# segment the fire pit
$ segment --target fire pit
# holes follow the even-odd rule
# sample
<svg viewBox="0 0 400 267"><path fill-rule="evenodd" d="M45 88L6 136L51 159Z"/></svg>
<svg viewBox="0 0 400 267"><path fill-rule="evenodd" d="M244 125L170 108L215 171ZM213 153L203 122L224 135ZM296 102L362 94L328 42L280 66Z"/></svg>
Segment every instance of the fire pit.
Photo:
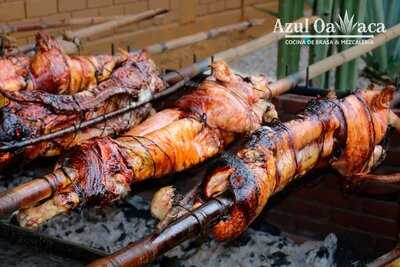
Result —
<svg viewBox="0 0 400 267"><path fill-rule="evenodd" d="M196 168L156 182L150 181L134 189L133 196L108 208L93 208L87 209L83 207L68 214L60 216L43 225L35 232L43 238L42 244L30 241L38 237L26 236L19 236L18 227L14 227L15 232L12 243L17 240L19 244L11 244L13 248L7 257L10 265L20 263L19 258L10 256L20 253L26 254L26 261L38 265L46 264L50 266L68 264L72 266L77 266L89 262L94 258L111 253L152 232L156 223L149 213L149 202L155 190L161 187L172 183L183 190L187 190L204 176L208 163ZM280 195L268 205L268 209L260 217L244 234L237 239L226 243L218 243L205 236L200 237L198 241L187 242L160 258L154 265L167 266L229 266L241 264L245 264L260 266L331 266L335 264L342 266L353 264L360 266L372 258L364 254L364 258L354 252L346 239L337 238L335 234L318 235L305 237L302 231L295 231L287 226L290 222L277 219L276 213L288 211L280 208L280 199L287 198L290 192L296 189L306 187L312 180L314 184L319 182L320 174L314 174L304 182L295 183L291 188ZM47 172L52 162L35 161L22 171L12 174L13 179L2 179L0 185L2 191ZM282 109L285 119L290 119L292 114L296 113L310 97L291 97L279 97L276 105ZM55 241L58 248L48 254L39 252L48 245L47 237L60 239ZM79 252L78 254L66 253L62 250L66 245ZM8 247L10 240L3 240L1 244ZM323 241L312 241L313 237ZM49 261L41 261L44 256ZM2 230L8 229L5 223ZM291 110L284 109L290 106ZM283 232L281 229L292 233ZM23 245L29 244L29 248Z"/></svg>
<svg viewBox="0 0 400 267"><path fill-rule="evenodd" d="M148 201L153 191L146 190L114 206L104 209L100 208L82 209L58 217L37 229L37 234L45 237L40 245L32 240L36 237L22 235L16 232L12 240L1 240L0 247L9 249L9 253L2 255L9 266L21 264L19 255L24 255L24 261L32 266L79 266L87 262L87 255L68 255L62 249L62 241L57 245L58 249L49 253L42 253L42 247L48 246L47 237L54 237L63 241L72 242L65 244L74 247L82 246L86 254L91 254L85 248L92 248L97 253L111 253L148 234L154 230L155 222L149 212ZM249 264L259 266L330 266L334 265L337 246L337 239L334 234L328 235L323 241L310 241L281 232L278 227L259 221L238 239L225 243L218 243L203 235L198 241L187 242L162 257L155 265L166 266L229 266L241 264ZM34 175L45 171L47 169L35 162L25 171L17 175L23 180L29 179L29 175ZM200 176L198 172L194 170L177 175L179 176L192 177L192 184ZM2 182L1 186L9 187L22 181L15 180L9 183ZM181 186L182 180L175 176L177 186ZM17 232L19 227L13 227ZM2 228L7 229L6 223ZM189 186L186 182L184 186Z"/></svg>

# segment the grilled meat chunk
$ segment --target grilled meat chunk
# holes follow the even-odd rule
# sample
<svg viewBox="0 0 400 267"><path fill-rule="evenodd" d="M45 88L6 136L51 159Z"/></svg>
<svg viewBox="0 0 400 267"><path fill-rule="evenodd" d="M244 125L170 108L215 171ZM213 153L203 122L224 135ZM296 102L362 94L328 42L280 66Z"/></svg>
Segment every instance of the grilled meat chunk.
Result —
<svg viewBox="0 0 400 267"><path fill-rule="evenodd" d="M40 136L69 126L78 125L80 121L90 119L126 106L131 102L137 100L142 94L152 94L163 90L165 86L153 62L143 53L130 56L121 67L115 70L109 79L103 82L99 86L71 95L56 95L40 91L26 91L12 92L12 98L0 111L1 118L0 141L4 143ZM57 155L71 147L93 137L106 136L122 133L146 118L152 110L149 104L132 111L81 131L48 141L43 142L12 152L0 153L0 167L4 168L20 161L27 162L39 157Z"/></svg>
<svg viewBox="0 0 400 267"><path fill-rule="evenodd" d="M39 32L36 37L36 43L37 51L33 57L23 56L4 57L0 59L0 92L6 96L11 92L22 90L41 90L56 94L73 94L86 89L96 87L100 82L109 78L115 68L122 64L127 59L127 55L110 56L106 55L92 56L69 56L64 53L58 42L43 32Z"/></svg>

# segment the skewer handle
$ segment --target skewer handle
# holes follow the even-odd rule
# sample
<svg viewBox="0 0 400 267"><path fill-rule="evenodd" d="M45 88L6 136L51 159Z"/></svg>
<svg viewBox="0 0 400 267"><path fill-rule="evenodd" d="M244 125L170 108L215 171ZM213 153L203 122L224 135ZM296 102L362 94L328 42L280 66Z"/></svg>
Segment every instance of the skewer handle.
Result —
<svg viewBox="0 0 400 267"><path fill-rule="evenodd" d="M90 267L130 267L143 266L152 262L160 255L166 252L187 240L200 234L205 227L209 227L218 222L219 218L228 212L233 203L231 199L227 197L219 197L209 201L191 213L181 218L177 221L170 225L160 233L154 233L122 249L107 257L105 257L95 261L88 265Z"/></svg>
<svg viewBox="0 0 400 267"><path fill-rule="evenodd" d="M38 202L51 196L58 188L70 183L70 181L64 174L59 171L57 171L52 174L50 174L42 178L35 179L27 183L18 186L10 190L0 194L0 217L4 217L21 208L26 208Z"/></svg>
<svg viewBox="0 0 400 267"><path fill-rule="evenodd" d="M10 215L13 212L25 206L29 203L35 203L45 198L51 196L52 192L51 188L46 180L42 179L36 179L30 182L16 187L0 196L0 216L3 217Z"/></svg>

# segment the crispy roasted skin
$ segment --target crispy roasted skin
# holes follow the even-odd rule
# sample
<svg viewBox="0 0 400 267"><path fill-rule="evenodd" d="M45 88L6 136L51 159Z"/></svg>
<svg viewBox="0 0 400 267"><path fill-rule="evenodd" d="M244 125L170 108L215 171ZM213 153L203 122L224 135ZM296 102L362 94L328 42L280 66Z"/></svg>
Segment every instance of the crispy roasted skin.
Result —
<svg viewBox="0 0 400 267"><path fill-rule="evenodd" d="M183 97L176 103L176 107L164 110L154 115L141 124L117 139L105 138L96 138L79 145L61 161L55 172L62 167L68 173L69 179L73 181L72 185L60 186L58 191L52 199L36 207L21 211L18 217L21 225L32 227L37 225L57 214L75 207L80 203L89 203L101 205L106 205L125 196L130 190L131 184L151 178L159 177L189 168L219 153L237 136L249 133L259 128L264 113L269 106L268 102L264 98L268 92L266 81L263 77L254 77L249 80L244 80L240 77L233 74L224 62L218 62L213 65L213 75L201 84L199 88L192 93Z"/></svg>
<svg viewBox="0 0 400 267"><path fill-rule="evenodd" d="M369 172L371 167L371 158L376 159L376 153L380 151L379 146L384 137L388 127L388 121L389 103L393 93L393 89L387 89L383 91L369 90L360 91L341 100L315 100L310 103L304 113L294 120L269 127L263 127L256 131L240 151L235 154L225 154L218 166L207 178L204 184L204 200L214 197L224 192L229 191L233 193L235 203L229 218L218 223L213 229L214 236L220 240L237 237L256 218L263 208L271 195L281 190L292 180L303 175L316 167L330 165L342 175L347 176Z"/></svg>
<svg viewBox="0 0 400 267"><path fill-rule="evenodd" d="M0 110L1 116L0 141L4 143L40 136L73 125L78 125L80 121L90 119L126 106L131 102L137 100L141 94L151 94L163 90L165 86L154 64L144 53L132 55L121 67L114 71L111 77L96 87L73 95L56 95L44 92L32 91L20 92ZM57 155L69 148L92 137L107 136L122 133L143 120L149 115L152 109L150 105L146 105L133 111L81 131L48 141L43 142L12 152L0 153L0 167L4 168L22 160L26 162L39 157Z"/></svg>
<svg viewBox="0 0 400 267"><path fill-rule="evenodd" d="M23 56L7 57L0 59L0 92L7 96L9 92L15 92L21 90L41 90L56 94L73 94L85 89L92 88L99 84L102 81L109 78L115 68L122 64L126 59L127 55L110 56L106 55L92 56L69 56L64 53L58 42L43 32L39 32L36 36L36 43L37 51L33 57Z"/></svg>

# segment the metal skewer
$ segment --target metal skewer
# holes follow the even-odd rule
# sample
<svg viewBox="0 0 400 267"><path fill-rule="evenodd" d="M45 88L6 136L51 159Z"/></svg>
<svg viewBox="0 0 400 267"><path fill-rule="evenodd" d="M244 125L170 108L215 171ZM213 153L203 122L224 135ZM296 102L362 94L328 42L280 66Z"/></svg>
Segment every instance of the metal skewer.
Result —
<svg viewBox="0 0 400 267"><path fill-rule="evenodd" d="M182 217L170 225L160 233L154 233L145 238L134 243L120 250L116 253L110 256L102 258L88 265L89 267L102 266L114 266L143 266L150 263L155 260L157 256L167 252L178 245L187 240L202 233L208 227L210 227L217 223L220 217L228 213L233 204L232 198L226 196L223 196L212 199L192 212Z"/></svg>

